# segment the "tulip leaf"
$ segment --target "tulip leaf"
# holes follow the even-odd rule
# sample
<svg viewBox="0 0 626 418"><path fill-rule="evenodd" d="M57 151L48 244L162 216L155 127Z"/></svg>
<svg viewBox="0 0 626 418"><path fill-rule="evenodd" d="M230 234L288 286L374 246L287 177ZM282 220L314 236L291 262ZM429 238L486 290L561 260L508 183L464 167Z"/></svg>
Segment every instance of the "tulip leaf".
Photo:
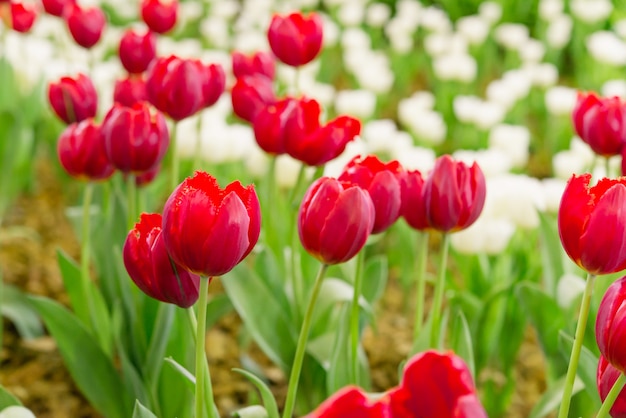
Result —
<svg viewBox="0 0 626 418"><path fill-rule="evenodd" d="M78 318L59 303L46 298L31 296L30 300L34 305L43 319L48 330L57 343L67 368L73 379L82 392L92 405L105 416L112 418L125 418L129 416L132 408L131 401L125 389L125 383L118 374L111 360Z"/></svg>
<svg viewBox="0 0 626 418"><path fill-rule="evenodd" d="M598 410L601 406L602 402L599 396L597 388L597 371L598 359L589 349L582 345L577 371L577 375L584 384L585 390L590 397L593 403L594 410ZM572 349L574 341L572 337L563 331L559 331L559 341L562 352L566 359L568 359Z"/></svg>
<svg viewBox="0 0 626 418"><path fill-rule="evenodd" d="M565 376L564 376L553 384L547 391L546 390L530 412L529 418L541 418L545 417L558 408L561 403L565 384ZM573 388L572 396L581 391L584 387L584 385L580 379L576 377Z"/></svg>
<svg viewBox="0 0 626 418"><path fill-rule="evenodd" d="M265 409L264 408L265 414L268 418L279 418L279 413L275 398L268 386L260 379L255 375L245 370L237 368L235 368L232 370L243 375L258 389L261 395Z"/></svg>
<svg viewBox="0 0 626 418"><path fill-rule="evenodd" d="M211 295L209 298L207 305L207 311L206 328L209 329L220 319L227 314L231 312L234 308L232 303L227 294L221 293L223 294Z"/></svg>
<svg viewBox="0 0 626 418"><path fill-rule="evenodd" d="M551 216L538 211L540 221L539 228L541 243L540 247L543 269L543 278L545 287L553 298L556 297L556 292L558 281L564 274L563 257L563 249L559 237L555 221Z"/></svg>
<svg viewBox="0 0 626 418"><path fill-rule="evenodd" d="M136 399L135 406L133 412L132 418L157 418L157 416L152 412L144 406L137 400Z"/></svg>
<svg viewBox="0 0 626 418"><path fill-rule="evenodd" d="M2 315L10 320L15 326L21 337L27 339L39 337L44 334L43 326L38 315L31 305L26 296L16 287L6 284L0 284L2 288L0 294L0 311Z"/></svg>
<svg viewBox="0 0 626 418"><path fill-rule="evenodd" d="M460 356L466 363L475 382L476 380L476 373L473 348L471 334L467 319L461 310L458 310L455 316L450 333L450 346L456 354Z"/></svg>
<svg viewBox="0 0 626 418"><path fill-rule="evenodd" d="M168 356L164 361L168 364L177 372L179 376L183 377L183 380L192 391L196 390L195 389L195 382L196 384L195 376L173 358Z"/></svg>
<svg viewBox="0 0 626 418"><path fill-rule="evenodd" d="M370 305L374 305L382 296L387 284L388 276L388 265L387 258L382 255L378 255L367 260L364 270L362 285L362 296L368 301Z"/></svg>
<svg viewBox="0 0 626 418"><path fill-rule="evenodd" d="M0 411L10 406L22 406L22 403L13 395L0 384Z"/></svg>

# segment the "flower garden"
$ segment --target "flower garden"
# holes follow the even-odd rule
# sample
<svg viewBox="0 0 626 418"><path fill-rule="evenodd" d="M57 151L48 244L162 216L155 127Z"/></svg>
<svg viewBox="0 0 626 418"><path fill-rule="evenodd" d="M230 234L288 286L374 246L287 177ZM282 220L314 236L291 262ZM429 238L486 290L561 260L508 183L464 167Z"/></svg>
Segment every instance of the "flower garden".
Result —
<svg viewBox="0 0 626 418"><path fill-rule="evenodd" d="M0 305L2 315L0 365L0 418L53 417L305 417L309 418L626 417L626 276L626 92L626 8L617 0L462 1L392 0L3 0L0 4ZM40 371L47 359L58 359L53 374ZM39 363L26 362L32 350L39 354Z"/></svg>

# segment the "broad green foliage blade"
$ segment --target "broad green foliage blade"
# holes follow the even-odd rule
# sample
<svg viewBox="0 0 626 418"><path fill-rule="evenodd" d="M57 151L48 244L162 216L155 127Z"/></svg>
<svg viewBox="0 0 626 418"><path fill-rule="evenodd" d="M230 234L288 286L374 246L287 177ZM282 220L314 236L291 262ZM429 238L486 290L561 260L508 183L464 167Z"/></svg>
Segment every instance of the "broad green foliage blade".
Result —
<svg viewBox="0 0 626 418"><path fill-rule="evenodd" d="M137 400L135 403L135 405L133 413L132 418L157 418L157 416L144 406Z"/></svg>
<svg viewBox="0 0 626 418"><path fill-rule="evenodd" d="M108 418L126 418L131 415L132 404L127 392L125 383L118 374L112 361L95 341L93 337L75 315L58 303L45 298L33 296L29 298L35 306L42 318L49 332L56 341L67 368L78 387L93 406L101 413Z"/></svg>
<svg viewBox="0 0 626 418"><path fill-rule="evenodd" d="M450 334L450 346L454 351L458 355L465 360L475 382L476 380L476 374L474 356L471 334L467 320L463 312L459 310L455 316Z"/></svg>
<svg viewBox="0 0 626 418"><path fill-rule="evenodd" d="M594 410L599 410L601 406L602 402L598 394L596 377L598 364L598 358L587 348L583 346L580 354L577 372L577 375L583 383L585 387L585 390L591 399L594 405ZM562 331L559 334L559 341L562 353L565 359L569 360L574 340L571 336Z"/></svg>
<svg viewBox="0 0 626 418"><path fill-rule="evenodd" d="M15 287L7 284L3 284L0 295L0 310L3 316L9 319L15 326L21 337L26 339L40 337L44 332L40 318L29 302L25 294Z"/></svg>
<svg viewBox="0 0 626 418"><path fill-rule="evenodd" d="M386 287L388 278L388 264L386 256L382 255L378 255L371 258L367 259L363 274L362 293L363 297L368 301L370 305L374 305L381 297Z"/></svg>
<svg viewBox="0 0 626 418"><path fill-rule="evenodd" d="M563 260L563 251L556 225L555 218L538 211L540 222L539 229L541 240L540 250L543 267L543 278L545 286L549 294L555 298L558 281L564 273Z"/></svg>
<svg viewBox="0 0 626 418"><path fill-rule="evenodd" d="M192 391L195 389L195 384L196 380L194 375L181 365L174 359L170 357L165 359L166 364L169 364L178 374L178 375L182 377L184 381Z"/></svg>
<svg viewBox="0 0 626 418"><path fill-rule="evenodd" d="M532 409L529 418L543 418L558 408L562 400L563 389L565 384L565 375L564 377L555 382L548 390L544 392L542 396ZM573 389L572 395L575 395L583 389L584 385L580 379L576 378Z"/></svg>
<svg viewBox="0 0 626 418"><path fill-rule="evenodd" d="M227 294L218 294L209 297L207 308L207 313L206 326L208 330L220 319L227 314L231 312L234 308L232 303Z"/></svg>
<svg viewBox="0 0 626 418"><path fill-rule="evenodd" d="M275 398L268 386L260 379L255 375L245 370L236 368L232 370L243 375L258 389L261 395L266 413L267 418L279 418L279 413Z"/></svg>
<svg viewBox="0 0 626 418"><path fill-rule="evenodd" d="M9 110L14 109L16 98L21 96L18 88L19 84L15 78L15 73L13 68L6 57L0 57L0 80L2 80L3 87L0 91L0 111Z"/></svg>
<svg viewBox="0 0 626 418"><path fill-rule="evenodd" d="M10 406L22 406L22 403L2 386L0 384L0 411Z"/></svg>

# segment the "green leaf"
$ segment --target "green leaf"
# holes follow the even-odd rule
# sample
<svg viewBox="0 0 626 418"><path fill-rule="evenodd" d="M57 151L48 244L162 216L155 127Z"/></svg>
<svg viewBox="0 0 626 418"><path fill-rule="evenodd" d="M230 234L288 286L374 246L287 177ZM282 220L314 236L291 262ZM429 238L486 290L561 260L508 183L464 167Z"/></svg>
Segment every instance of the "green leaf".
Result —
<svg viewBox="0 0 626 418"><path fill-rule="evenodd" d="M30 299L43 319L48 330L56 341L67 368L78 387L93 406L101 413L109 418L125 418L129 416L132 408L131 401L126 390L126 386L118 374L111 360L97 343L78 318L57 302L41 297L30 296Z"/></svg>
<svg viewBox="0 0 626 418"><path fill-rule="evenodd" d="M577 372L577 375L584 384L585 390L592 400L594 406L594 410L599 410L602 404L602 403L597 390L597 382L596 378L597 372L598 358L587 348L583 346L580 354ZM574 343L574 339L563 331L559 331L559 340L561 351L565 357L564 358L568 360Z"/></svg>
<svg viewBox="0 0 626 418"><path fill-rule="evenodd" d="M363 273L362 294L364 298L368 301L370 305L374 305L382 296L387 284L387 280L389 275L387 257L383 255L378 255L367 260Z"/></svg>
<svg viewBox="0 0 626 418"><path fill-rule="evenodd" d="M15 73L8 59L4 57L0 57L0 81L2 79L3 87L0 91L0 110L13 110L16 106L16 97L20 97L20 93L18 89L18 84L15 78Z"/></svg>
<svg viewBox="0 0 626 418"><path fill-rule="evenodd" d="M157 416L144 406L137 400L136 399L135 406L133 412L132 418L157 418Z"/></svg>
<svg viewBox="0 0 626 418"><path fill-rule="evenodd" d="M458 310L454 320L450 334L450 346L454 351L458 355L465 360L475 382L476 380L476 374L473 347L471 335L468 323L466 318L462 311Z"/></svg>
<svg viewBox="0 0 626 418"><path fill-rule="evenodd" d="M553 297L556 297L556 292L558 281L564 274L563 259L563 249L559 237L555 220L548 215L538 211L540 221L539 230L541 238L541 243L540 248L543 267L543 278L546 288Z"/></svg>
<svg viewBox="0 0 626 418"><path fill-rule="evenodd" d="M179 364L176 360L171 357L167 357L164 361L168 364L177 372L179 376L183 377L183 381L187 384L189 388L193 391L195 390L195 386L196 380L194 375L190 372L183 366Z"/></svg>
<svg viewBox="0 0 626 418"><path fill-rule="evenodd" d="M232 370L243 375L258 389L261 395L265 409L267 418L279 418L279 413L275 398L268 386L260 379L255 375L247 371L242 369L235 368Z"/></svg>
<svg viewBox="0 0 626 418"><path fill-rule="evenodd" d="M1 385L0 386L0 411L10 406L22 406L22 403L13 395L9 392Z"/></svg>
<svg viewBox="0 0 626 418"><path fill-rule="evenodd" d="M542 396L530 412L529 418L542 418L546 416L557 409L561 403L562 399L562 396L565 384L565 375L551 386L548 390L544 392ZM576 378L573 389L572 396L583 390L584 385L580 379Z"/></svg>
<svg viewBox="0 0 626 418"><path fill-rule="evenodd" d="M220 319L227 314L231 312L234 308L232 303L227 294L221 294L213 295L209 297L207 308L207 317L206 328L209 329Z"/></svg>
<svg viewBox="0 0 626 418"><path fill-rule="evenodd" d="M44 332L42 323L38 315L28 300L25 294L15 287L7 284L0 284L2 288L0 303L0 310L3 316L9 319L15 326L21 337L27 339L42 336Z"/></svg>

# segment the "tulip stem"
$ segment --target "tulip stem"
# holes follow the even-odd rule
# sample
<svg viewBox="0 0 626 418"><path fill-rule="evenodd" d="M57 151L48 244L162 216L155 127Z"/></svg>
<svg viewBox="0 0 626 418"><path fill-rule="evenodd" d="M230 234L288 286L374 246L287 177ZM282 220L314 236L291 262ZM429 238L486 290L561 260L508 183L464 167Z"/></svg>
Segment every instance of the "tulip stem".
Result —
<svg viewBox="0 0 626 418"><path fill-rule="evenodd" d="M359 300L362 290L362 282L364 258L364 253L363 249L357 253L353 293L353 297L351 309L350 320L351 353L352 369L353 374L352 377L353 384L359 385L360 374L359 359L358 355L359 339L360 335L359 330L359 319L360 315Z"/></svg>
<svg viewBox="0 0 626 418"><path fill-rule="evenodd" d="M87 303L89 319L84 318L90 322L91 330L98 335L103 348L106 347L103 333L96 332L98 328L96 318L93 309L93 300L89 285L90 281L90 251L91 253L90 232L91 202L92 201L94 185L92 182L88 182L85 186L83 198L83 213L81 229L81 254L80 261L83 297Z"/></svg>
<svg viewBox="0 0 626 418"><path fill-rule="evenodd" d="M296 198L298 195L305 177L306 169L306 164L302 163L300 168L296 182L289 196L289 203L291 209L297 206Z"/></svg>
<svg viewBox="0 0 626 418"><path fill-rule="evenodd" d="M609 416L609 412L618 396L626 384L626 375L621 372L618 378L613 385L611 389L607 395L601 407L596 416L596 418L605 418Z"/></svg>
<svg viewBox="0 0 626 418"><path fill-rule="evenodd" d="M200 281L199 298L197 303L198 307L198 316L196 332L195 372L196 378L195 403L195 418L201 418L206 416L210 418L217 418L214 412L213 405L213 394L209 368L205 350L206 320L209 279L203 276ZM205 412L205 401L209 403Z"/></svg>
<svg viewBox="0 0 626 418"><path fill-rule="evenodd" d="M312 320L315 304L320 292L324 276L328 267L328 264L322 264L316 277L314 285L307 307L299 335L295 354L290 375L284 410L283 414L283 418L291 418L293 413L301 370L306 350L307 342Z"/></svg>
<svg viewBox="0 0 626 418"><path fill-rule="evenodd" d="M437 281L435 285L433 305L431 312L432 312L432 324L430 346L432 348L436 348L439 344L441 323L443 299L444 294L447 262L450 237L450 233L443 233L442 240L442 251Z"/></svg>
<svg viewBox="0 0 626 418"><path fill-rule="evenodd" d="M423 324L425 296L426 274L426 262L428 253L429 233L425 231L423 232L418 232L417 249L418 253L417 255L415 268L416 274L416 290L415 313L415 317L413 341L413 345L415 346L418 338L421 333Z"/></svg>
<svg viewBox="0 0 626 418"><path fill-rule="evenodd" d="M127 176L127 204L128 212L127 216L128 222L128 229L132 230L136 221L137 211L137 207L136 203L137 199L137 192L136 188L135 175L130 172Z"/></svg>
<svg viewBox="0 0 626 418"><path fill-rule="evenodd" d="M594 274L588 273L580 309L575 334L574 342L571 353L563 393L561 405L559 411L558 418L567 418L569 410L578 364L583 342L590 306L591 299L595 278Z"/></svg>
<svg viewBox="0 0 626 418"><path fill-rule="evenodd" d="M173 191L179 183L178 179L179 175L179 161L177 149L177 121L173 121L172 127L170 135L170 144L172 161L171 162L170 185L170 189Z"/></svg>

